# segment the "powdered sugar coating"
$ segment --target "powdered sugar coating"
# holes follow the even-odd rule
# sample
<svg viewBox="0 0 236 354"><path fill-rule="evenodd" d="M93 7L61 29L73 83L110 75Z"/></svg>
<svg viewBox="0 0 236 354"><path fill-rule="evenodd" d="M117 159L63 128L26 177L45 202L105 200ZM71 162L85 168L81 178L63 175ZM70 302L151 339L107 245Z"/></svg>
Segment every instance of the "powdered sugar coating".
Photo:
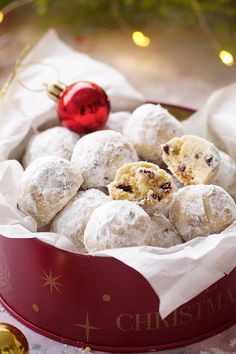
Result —
<svg viewBox="0 0 236 354"><path fill-rule="evenodd" d="M70 161L60 158L52 156L35 159L26 169L20 183L20 194L18 202L19 209L25 214L31 216L37 221L39 229L40 228L50 223L53 218L69 201L77 192L83 181L81 173Z"/></svg>
<svg viewBox="0 0 236 354"><path fill-rule="evenodd" d="M102 131L98 131L87 135L81 138L77 143L74 149L71 160L81 171L84 180L83 187L84 189L96 187L102 187L108 185L115 177L117 169L126 163L138 161L138 156L133 146L119 133L113 131L106 130Z"/></svg>
<svg viewBox="0 0 236 354"><path fill-rule="evenodd" d="M155 214L151 216L152 228L152 241L151 245L153 246L166 248L177 245L183 243L183 241L177 231L174 227L170 220L163 215L161 214Z"/></svg>
<svg viewBox="0 0 236 354"><path fill-rule="evenodd" d="M221 151L219 151L220 161L220 166L217 175L213 181L214 184L220 186L231 195L234 200L236 200L236 165L233 159L227 154Z"/></svg>
<svg viewBox="0 0 236 354"><path fill-rule="evenodd" d="M84 241L83 239L84 231L90 216L94 209L102 205L110 200L110 198L102 192L98 190L94 189L90 189L86 191L79 191L77 195L65 206L63 210L59 212L53 220L51 224L51 231L61 234L68 238L73 242L76 247L77 251L82 253L86 253L86 250L84 246Z"/></svg>
<svg viewBox="0 0 236 354"><path fill-rule="evenodd" d="M161 145L176 136L181 136L184 132L182 124L165 109L159 105L151 104L144 104L137 108L132 114L124 128L123 132L125 137L132 143L141 159L150 161L159 164L162 160L162 150Z"/></svg>
<svg viewBox="0 0 236 354"><path fill-rule="evenodd" d="M175 137L162 146L163 150L163 160L167 165L169 170L175 175L178 180L186 186L193 184L207 184L212 183L218 172L220 164L220 158L218 149L210 142L197 136L191 135L185 135L181 137Z"/></svg>
<svg viewBox="0 0 236 354"><path fill-rule="evenodd" d="M84 238L85 248L90 252L114 248L147 245L151 240L151 220L148 214L140 207L134 203L127 201L111 201L94 210L85 229Z"/></svg>
<svg viewBox="0 0 236 354"><path fill-rule="evenodd" d="M75 145L79 139L79 135L63 127L54 127L37 134L33 135L29 141L22 159L22 163L25 169L34 159L45 156L55 156L70 160Z"/></svg>
<svg viewBox="0 0 236 354"><path fill-rule="evenodd" d="M213 185L192 185L180 189L175 194L173 203L170 209L170 219L182 238L186 241L199 236L207 236L214 233L220 233L231 224L236 218L236 207L235 203L229 194L221 187Z"/></svg>
<svg viewBox="0 0 236 354"><path fill-rule="evenodd" d="M131 115L131 113L126 111L118 111L120 112L116 112L110 113L109 118L104 128L105 129L113 130L122 134L123 133L123 129L124 127Z"/></svg>

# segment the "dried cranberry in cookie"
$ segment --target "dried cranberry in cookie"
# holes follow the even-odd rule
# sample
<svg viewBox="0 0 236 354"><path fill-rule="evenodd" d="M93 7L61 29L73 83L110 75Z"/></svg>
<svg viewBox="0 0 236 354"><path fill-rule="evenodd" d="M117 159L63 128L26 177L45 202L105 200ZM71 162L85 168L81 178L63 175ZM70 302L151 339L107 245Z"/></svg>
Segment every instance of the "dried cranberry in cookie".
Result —
<svg viewBox="0 0 236 354"><path fill-rule="evenodd" d="M84 231L90 216L92 214L93 210L102 205L110 200L109 196L106 195L102 192L96 189L90 189L86 191L79 191L76 195L56 216L53 220L51 224L51 231L56 233L61 234L70 239L76 247L77 251L84 253L86 252L83 239Z"/></svg>
<svg viewBox="0 0 236 354"><path fill-rule="evenodd" d="M172 179L168 173L154 164L143 161L123 165L120 169L118 169L115 179L108 187L110 195L113 199L124 199L137 202L141 206L142 206L148 211L155 210L159 210L160 212L164 212L171 200L173 192Z"/></svg>
<svg viewBox="0 0 236 354"><path fill-rule="evenodd" d="M220 166L220 158L218 149L211 143L197 136L189 135L174 138L162 146L163 152L163 161L167 164L168 168L185 186L193 184L204 184L211 183L217 174Z"/></svg>
<svg viewBox="0 0 236 354"><path fill-rule="evenodd" d="M34 218L38 224L39 229L40 228L48 224L54 217L75 195L83 182L82 176L80 172L70 161L53 156L37 158L27 167L20 182L20 194L18 202L19 209L25 214Z"/></svg>
<svg viewBox="0 0 236 354"><path fill-rule="evenodd" d="M164 108L159 105L151 104L143 104L134 111L124 127L123 132L124 136L132 143L141 159L150 161L155 163L160 164L162 160L162 151L161 144L165 143L176 136L180 136L184 133L182 124Z"/></svg>
<svg viewBox="0 0 236 354"><path fill-rule="evenodd" d="M46 130L43 132L35 134L30 139L28 143L22 159L22 163L25 168L34 160L37 158L47 156L55 156L70 160L75 145L79 139L79 135L63 127L55 127Z"/></svg>
<svg viewBox="0 0 236 354"><path fill-rule="evenodd" d="M213 185L193 185L184 187L177 191L170 209L170 219L182 238L187 241L199 236L208 236L208 235L221 232L229 226L236 220L236 206L234 201L228 193L221 187Z"/></svg>
<svg viewBox="0 0 236 354"><path fill-rule="evenodd" d="M151 241L151 221L149 215L140 207L134 203L123 200L111 201L101 206L94 210L87 224L84 235L84 243L88 252L92 252L107 249L124 247L148 245Z"/></svg>
<svg viewBox="0 0 236 354"><path fill-rule="evenodd" d="M83 187L84 189L96 187L102 187L106 186L114 179L117 169L126 163L137 161L138 157L134 148L121 134L113 131L106 130L102 131L98 131L87 135L81 138L77 143L73 152L71 160L81 171L84 180Z"/></svg>

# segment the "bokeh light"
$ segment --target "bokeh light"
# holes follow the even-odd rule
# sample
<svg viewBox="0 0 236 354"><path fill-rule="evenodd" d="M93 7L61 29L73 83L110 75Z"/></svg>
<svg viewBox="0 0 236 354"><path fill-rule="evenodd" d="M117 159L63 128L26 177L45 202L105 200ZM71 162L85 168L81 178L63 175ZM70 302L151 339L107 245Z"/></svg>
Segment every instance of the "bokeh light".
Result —
<svg viewBox="0 0 236 354"><path fill-rule="evenodd" d="M150 44L150 38L146 36L141 32L139 31L135 31L134 33L133 31L132 37L133 41L137 46L142 47L148 47Z"/></svg>
<svg viewBox="0 0 236 354"><path fill-rule="evenodd" d="M0 12L0 23L2 23L4 19L4 14L1 10Z"/></svg>
<svg viewBox="0 0 236 354"><path fill-rule="evenodd" d="M234 58L232 54L229 52L225 50L221 50L219 54L219 56L222 62L227 66L232 66L234 62Z"/></svg>

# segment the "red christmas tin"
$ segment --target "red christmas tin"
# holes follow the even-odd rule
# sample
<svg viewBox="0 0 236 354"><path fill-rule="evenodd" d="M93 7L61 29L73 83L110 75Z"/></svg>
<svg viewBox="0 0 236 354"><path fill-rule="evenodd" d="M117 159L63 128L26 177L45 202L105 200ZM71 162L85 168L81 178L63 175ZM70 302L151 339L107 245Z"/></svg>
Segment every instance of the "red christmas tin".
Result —
<svg viewBox="0 0 236 354"><path fill-rule="evenodd" d="M166 319L162 320L159 313L159 299L150 285L138 272L112 257L100 257L83 255L60 249L36 239L8 238L0 235L0 300L9 311L22 322L40 333L57 340L80 347L90 346L92 349L113 352L131 352L168 349L192 343L210 336L228 327L236 322L236 269L221 279L190 301L181 306L169 315ZM191 111L174 106L169 107L185 116Z"/></svg>

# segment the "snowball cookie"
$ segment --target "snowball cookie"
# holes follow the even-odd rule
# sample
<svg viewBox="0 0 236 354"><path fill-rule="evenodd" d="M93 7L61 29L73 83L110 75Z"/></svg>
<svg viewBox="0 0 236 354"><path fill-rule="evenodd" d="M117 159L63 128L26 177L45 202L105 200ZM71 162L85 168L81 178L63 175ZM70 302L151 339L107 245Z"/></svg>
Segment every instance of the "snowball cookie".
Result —
<svg viewBox="0 0 236 354"><path fill-rule="evenodd" d="M174 201L170 209L170 219L182 238L187 241L199 236L207 236L211 234L223 232L222 231L226 228L236 219L236 207L235 203L228 193L221 187L213 185L191 185L178 190L174 197Z"/></svg>
<svg viewBox="0 0 236 354"><path fill-rule="evenodd" d="M102 192L98 190L94 189L90 189L86 191L81 191L65 206L63 210L58 213L51 223L51 227L50 231L60 234L64 235L73 242L79 252L84 253L86 252L83 239L84 231L90 216L94 209L100 206L106 202L110 200L110 198Z"/></svg>
<svg viewBox="0 0 236 354"><path fill-rule="evenodd" d="M172 197L172 180L170 175L165 171L161 169L155 164L142 161L123 165L120 169L118 169L115 179L108 187L110 195L113 199L125 199L138 202L139 205L148 208L157 209L161 211L164 210Z"/></svg>
<svg viewBox="0 0 236 354"><path fill-rule="evenodd" d="M36 159L26 168L20 183L20 194L18 202L19 209L25 214L33 217L37 221L39 229L40 228L50 223L53 218L70 200L77 192L83 181L81 173L70 161L54 156L49 156Z"/></svg>
<svg viewBox="0 0 236 354"><path fill-rule="evenodd" d="M24 154L22 159L22 163L25 168L34 160L37 158L45 156L57 156L65 159L70 160L75 145L79 139L79 135L63 127L54 127L32 136L28 143Z"/></svg>
<svg viewBox="0 0 236 354"><path fill-rule="evenodd" d="M94 210L87 224L84 235L84 243L88 252L92 252L107 249L124 247L148 245L151 241L151 221L149 215L140 207L134 203L122 200L123 201L111 201Z"/></svg>
<svg viewBox="0 0 236 354"><path fill-rule="evenodd" d="M120 132L122 135L123 133L123 129L128 120L131 115L131 113L126 111L118 111L120 112L116 112L110 113L109 118L104 128L105 129L114 130L112 131Z"/></svg>
<svg viewBox="0 0 236 354"><path fill-rule="evenodd" d="M220 161L220 165L219 170L217 174L212 183L216 185L218 185L225 189L232 197L232 198L236 200L236 164L235 164L233 159L227 154L221 151L219 151Z"/></svg>
<svg viewBox="0 0 236 354"><path fill-rule="evenodd" d="M170 220L163 215L161 214L155 214L151 216L152 230L152 241L150 245L153 246L166 248L180 244L184 243L183 242L182 238L180 236L177 232Z"/></svg>
<svg viewBox="0 0 236 354"><path fill-rule="evenodd" d="M174 137L183 135L183 128L181 123L176 119L165 109L159 105L151 104L144 104L137 108L132 114L124 128L123 131L124 136L133 144L140 158L146 160L159 164L162 160L162 152L161 145Z"/></svg>
<svg viewBox="0 0 236 354"><path fill-rule="evenodd" d="M174 138L162 146L163 150L163 160L167 165L169 170L186 186L192 184L204 184L211 183L216 176L218 172L220 164L220 158L218 150L213 144L197 136L190 135L186 135L179 138L178 137Z"/></svg>
<svg viewBox="0 0 236 354"><path fill-rule="evenodd" d="M114 179L117 169L126 163L137 161L138 157L134 148L121 134L113 131L106 130L102 131L98 131L87 135L83 137L77 142L72 155L72 161L81 171L84 180L83 187L84 189L96 187L103 187L105 186Z"/></svg>

